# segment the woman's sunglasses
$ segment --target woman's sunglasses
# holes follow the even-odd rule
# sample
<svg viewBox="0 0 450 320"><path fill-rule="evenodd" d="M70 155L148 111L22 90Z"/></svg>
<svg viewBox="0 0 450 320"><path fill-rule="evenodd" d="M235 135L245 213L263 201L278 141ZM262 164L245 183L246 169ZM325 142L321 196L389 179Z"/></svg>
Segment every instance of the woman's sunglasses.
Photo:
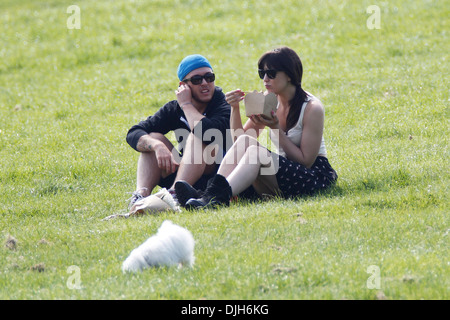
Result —
<svg viewBox="0 0 450 320"><path fill-rule="evenodd" d="M204 78L208 84L215 81L215 74L213 73L206 73L206 74L202 76L200 75L196 75L190 78L182 80L183 82L192 81L190 82L194 85L198 85L202 83Z"/></svg>
<svg viewBox="0 0 450 320"><path fill-rule="evenodd" d="M276 78L277 70L266 70L258 69L259 78L264 79L266 73L269 79L274 79Z"/></svg>

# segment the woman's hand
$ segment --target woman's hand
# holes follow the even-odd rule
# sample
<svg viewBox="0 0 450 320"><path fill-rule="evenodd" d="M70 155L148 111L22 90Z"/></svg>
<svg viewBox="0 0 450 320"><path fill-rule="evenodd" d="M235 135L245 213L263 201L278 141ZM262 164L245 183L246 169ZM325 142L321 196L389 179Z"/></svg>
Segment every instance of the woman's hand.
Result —
<svg viewBox="0 0 450 320"><path fill-rule="evenodd" d="M253 115L249 118L257 125L263 125L268 127L271 129L279 129L279 121L275 111L271 111L271 117L267 117L267 116L262 114L258 115Z"/></svg>
<svg viewBox="0 0 450 320"><path fill-rule="evenodd" d="M245 95L245 94L242 90L238 89L236 89L225 94L225 98L228 104L233 108L239 108L239 102L243 100Z"/></svg>

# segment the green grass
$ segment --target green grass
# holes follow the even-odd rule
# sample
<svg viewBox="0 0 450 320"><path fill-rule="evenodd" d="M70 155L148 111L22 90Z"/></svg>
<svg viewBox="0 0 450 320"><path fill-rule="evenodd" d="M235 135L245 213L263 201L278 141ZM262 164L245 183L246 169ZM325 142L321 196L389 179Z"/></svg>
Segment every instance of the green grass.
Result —
<svg viewBox="0 0 450 320"><path fill-rule="evenodd" d="M81 29L66 29L68 1L1 1L0 5L0 245L0 299L445 299L449 298L448 132L449 110L448 24L449 8L443 1L380 2L381 29L369 30L366 25L366 8L374 1L121 1L76 1L81 10ZM240 203L215 211L171 213L104 222L100 219L126 209L127 192L134 190L137 155L125 142L125 134L132 125L156 111L164 102L174 99L177 63L187 54L200 53L208 57L217 75L217 84L227 91L237 88L247 90L262 89L255 69L260 54L279 45L288 45L300 53L304 66L303 87L320 98L326 107L325 136L329 157L340 178L335 188L323 194L294 201L276 200L254 203ZM165 218L187 228L194 234L196 263L193 269L161 268L134 274L121 274L121 264L130 252L156 231ZM80 267L81 289L70 289L68 268L73 265ZM380 269L381 289L370 289L367 284L372 264ZM8 235L16 238L16 248L7 248Z"/></svg>

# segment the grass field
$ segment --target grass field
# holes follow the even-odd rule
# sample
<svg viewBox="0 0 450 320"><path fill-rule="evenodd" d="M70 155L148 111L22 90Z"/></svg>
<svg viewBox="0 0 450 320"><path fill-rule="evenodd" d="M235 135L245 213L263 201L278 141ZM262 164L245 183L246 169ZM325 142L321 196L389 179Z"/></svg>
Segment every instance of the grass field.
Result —
<svg viewBox="0 0 450 320"><path fill-rule="evenodd" d="M449 129L449 7L447 1L349 1L168 1L63 1L1 0L0 13L0 299L373 299L449 299L449 260L448 143ZM177 65L188 54L201 53L209 59L217 76L216 84L226 92L238 88L245 90L263 89L256 72L259 55L282 44L298 51L304 66L303 87L321 99L326 108L325 136L329 159L339 176L338 184L326 194L289 201L277 199L265 202L236 204L219 210L173 213L106 221L101 218L126 210L128 192L134 191L137 153L125 143L126 130L175 97ZM121 274L121 264L130 252L156 231L165 218L189 229L194 234L196 263L193 269L161 268L134 274ZM70 29L74 16L66 10L71 4L80 7L80 29ZM371 5L379 6L379 29L373 29L367 19L377 18L365 10Z"/></svg>

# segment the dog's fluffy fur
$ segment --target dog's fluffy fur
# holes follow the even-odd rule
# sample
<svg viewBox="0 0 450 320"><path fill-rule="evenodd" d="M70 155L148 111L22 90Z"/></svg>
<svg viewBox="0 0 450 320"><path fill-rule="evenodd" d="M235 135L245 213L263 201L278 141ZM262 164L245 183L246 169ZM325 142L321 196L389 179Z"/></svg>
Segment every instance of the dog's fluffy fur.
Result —
<svg viewBox="0 0 450 320"><path fill-rule="evenodd" d="M170 266L179 265L192 267L194 263L194 240L190 231L175 224L168 220L165 220L157 231L157 234L150 237L138 247L134 249L123 263L122 268L123 272L132 272L141 271L148 267Z"/></svg>

